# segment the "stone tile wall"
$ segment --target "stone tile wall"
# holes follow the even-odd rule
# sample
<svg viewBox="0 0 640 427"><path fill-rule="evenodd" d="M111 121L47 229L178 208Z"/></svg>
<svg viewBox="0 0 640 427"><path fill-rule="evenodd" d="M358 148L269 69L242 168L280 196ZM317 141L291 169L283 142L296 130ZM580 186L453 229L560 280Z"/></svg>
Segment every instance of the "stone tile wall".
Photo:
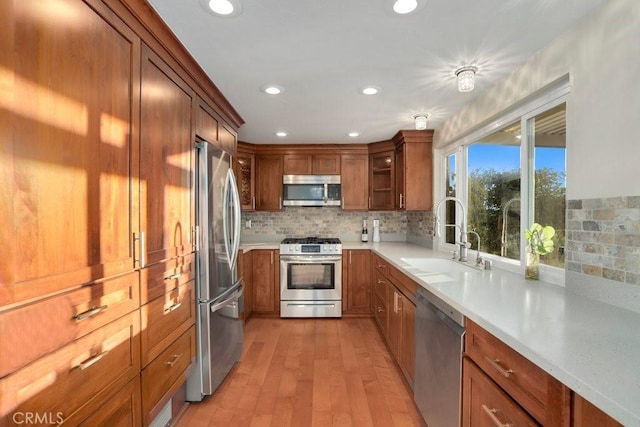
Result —
<svg viewBox="0 0 640 427"><path fill-rule="evenodd" d="M429 236L432 229L431 212L397 212L393 211L359 212L344 211L338 208L314 208L288 207L278 212L242 212L242 237L244 241L258 241L262 240L279 241L286 237L324 236L331 237L338 237L345 241L360 241L362 223L366 218L370 241L373 237L373 219L380 219L381 241L405 241L409 235L420 238ZM245 223L251 219L251 228L247 228Z"/></svg>
<svg viewBox="0 0 640 427"><path fill-rule="evenodd" d="M580 273L634 285L640 285L640 196L597 199L589 199L569 200L567 208L567 267L567 271Z"/></svg>

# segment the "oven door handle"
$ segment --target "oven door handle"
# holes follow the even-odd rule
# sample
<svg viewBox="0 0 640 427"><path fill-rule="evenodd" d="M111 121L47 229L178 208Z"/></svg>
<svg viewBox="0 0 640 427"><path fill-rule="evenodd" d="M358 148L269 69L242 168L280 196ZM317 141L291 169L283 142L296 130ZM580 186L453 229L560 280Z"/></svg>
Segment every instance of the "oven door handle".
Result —
<svg viewBox="0 0 640 427"><path fill-rule="evenodd" d="M281 255L280 260L284 262L293 262L300 263L317 264L325 262L335 262L342 261L342 256L301 256L297 255L289 256L285 256Z"/></svg>

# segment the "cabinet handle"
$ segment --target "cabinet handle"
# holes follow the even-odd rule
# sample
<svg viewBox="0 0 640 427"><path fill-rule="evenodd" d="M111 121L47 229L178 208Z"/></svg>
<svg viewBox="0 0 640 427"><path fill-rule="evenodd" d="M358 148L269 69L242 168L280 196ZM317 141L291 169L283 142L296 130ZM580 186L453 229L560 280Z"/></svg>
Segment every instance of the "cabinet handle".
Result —
<svg viewBox="0 0 640 427"><path fill-rule="evenodd" d="M497 418L496 413L499 411L496 409L489 409L486 405L482 405L483 410L488 416L496 427L509 427L513 425L509 423L503 423Z"/></svg>
<svg viewBox="0 0 640 427"><path fill-rule="evenodd" d="M180 307L182 303L182 301L176 301L174 304L164 310L164 313L168 313L174 311Z"/></svg>
<svg viewBox="0 0 640 427"><path fill-rule="evenodd" d="M108 305L104 305L97 307L98 306L93 306L86 311L75 315L73 317L76 321L80 321L91 317L101 312L105 311L108 307Z"/></svg>
<svg viewBox="0 0 640 427"><path fill-rule="evenodd" d="M279 200L279 209L283 208L282 207L282 198L280 195Z"/></svg>
<svg viewBox="0 0 640 427"><path fill-rule="evenodd" d="M514 375L514 371L510 369L505 369L501 366L500 365L500 360L498 359L492 359L487 356L485 356L485 360L495 369L502 375L507 378L509 378L513 373Z"/></svg>
<svg viewBox="0 0 640 427"><path fill-rule="evenodd" d="M273 265L274 261L274 254L272 250L270 253L270 257L271 265Z"/></svg>
<svg viewBox="0 0 640 427"><path fill-rule="evenodd" d="M108 350L101 353L95 355L78 364L75 368L80 370L84 370L96 363L104 357L109 351Z"/></svg>
<svg viewBox="0 0 640 427"><path fill-rule="evenodd" d="M377 283L379 284L386 283L386 281L379 279L377 279Z"/></svg>
<svg viewBox="0 0 640 427"><path fill-rule="evenodd" d="M349 263L351 266L352 262L352 251L349 251Z"/></svg>
<svg viewBox="0 0 640 427"><path fill-rule="evenodd" d="M404 197L402 193L400 193L399 198L399 206L400 208L404 208Z"/></svg>
<svg viewBox="0 0 640 427"><path fill-rule="evenodd" d="M173 367L178 360L183 354L184 353L179 353L181 354L176 354L172 356L172 358L168 361L165 362L166 365Z"/></svg>
<svg viewBox="0 0 640 427"><path fill-rule="evenodd" d="M386 265L378 264L377 267L379 269L386 267L384 266Z"/></svg>
<svg viewBox="0 0 640 427"><path fill-rule="evenodd" d="M256 208L256 199L254 195L252 198L252 209L255 210Z"/></svg>
<svg viewBox="0 0 640 427"><path fill-rule="evenodd" d="M165 277L165 280L172 280L177 279L182 276L182 273L176 273L167 277Z"/></svg>
<svg viewBox="0 0 640 427"><path fill-rule="evenodd" d="M368 199L368 208L371 209L371 196L369 196Z"/></svg>
<svg viewBox="0 0 640 427"><path fill-rule="evenodd" d="M137 241L139 242L139 255L137 260L134 255L134 263L139 262L140 268L146 268L146 239L145 232L140 232L137 237L135 232L133 235L134 242ZM135 253L135 247L134 250Z"/></svg>
<svg viewBox="0 0 640 427"><path fill-rule="evenodd" d="M378 306L377 308L377 312L382 312L384 311L382 307Z"/></svg>

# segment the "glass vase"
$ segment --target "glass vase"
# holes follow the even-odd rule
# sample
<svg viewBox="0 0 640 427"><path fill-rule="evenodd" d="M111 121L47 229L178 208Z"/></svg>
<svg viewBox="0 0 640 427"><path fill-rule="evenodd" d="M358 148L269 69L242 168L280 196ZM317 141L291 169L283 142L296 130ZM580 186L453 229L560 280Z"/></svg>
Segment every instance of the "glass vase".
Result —
<svg viewBox="0 0 640 427"><path fill-rule="evenodd" d="M539 280L539 270L540 254L531 247L527 246L526 252L525 265L525 279L535 280Z"/></svg>

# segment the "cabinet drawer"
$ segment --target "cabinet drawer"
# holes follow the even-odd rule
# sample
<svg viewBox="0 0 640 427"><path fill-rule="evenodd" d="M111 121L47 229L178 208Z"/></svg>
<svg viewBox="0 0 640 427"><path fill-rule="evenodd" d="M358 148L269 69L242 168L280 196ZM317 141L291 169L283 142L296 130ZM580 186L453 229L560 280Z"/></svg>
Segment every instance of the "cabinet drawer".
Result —
<svg viewBox="0 0 640 427"><path fill-rule="evenodd" d="M135 272L117 278L90 285L70 292L1 314L0 320L0 378L61 347L136 309L139 305L139 274Z"/></svg>
<svg viewBox="0 0 640 427"><path fill-rule="evenodd" d="M140 369L139 312L136 310L79 339L0 380L0 425L9 420L18 412L45 413L55 414L56 418L66 419L93 398L100 400L122 387L137 375Z"/></svg>
<svg viewBox="0 0 640 427"><path fill-rule="evenodd" d="M146 304L147 302L166 294L191 280L195 279L195 272L194 253L189 255L173 258L169 260L152 265L142 270L141 304Z"/></svg>
<svg viewBox="0 0 640 427"><path fill-rule="evenodd" d="M394 285L414 304L416 304L417 283L403 273L392 265L388 265L388 274Z"/></svg>
<svg viewBox="0 0 640 427"><path fill-rule="evenodd" d="M191 281L173 290L141 307L142 324L142 366L144 367L161 353L170 343L174 341L195 322L195 291L194 287L195 281Z"/></svg>
<svg viewBox="0 0 640 427"><path fill-rule="evenodd" d="M379 272L386 276L388 275L388 264L386 261L376 254L373 254L373 257L374 269Z"/></svg>
<svg viewBox="0 0 640 427"><path fill-rule="evenodd" d="M193 326L168 347L142 371L142 394L143 424L148 425L150 420L154 418L170 396L187 380L188 369L195 360L196 339L195 326Z"/></svg>
<svg viewBox="0 0 640 427"><path fill-rule="evenodd" d="M374 316L378 325L380 328L383 336L387 338L388 332L388 307L387 309L386 299L381 299L377 293L373 297L374 311Z"/></svg>
<svg viewBox="0 0 640 427"><path fill-rule="evenodd" d="M481 426L538 426L534 419L529 416L523 409L494 383L472 362L467 358L463 358L463 418L462 427Z"/></svg>
<svg viewBox="0 0 640 427"><path fill-rule="evenodd" d="M387 295L389 287L389 282L385 276L376 271L373 285L374 290L374 294L377 294L380 299L386 302L388 297Z"/></svg>
<svg viewBox="0 0 640 427"><path fill-rule="evenodd" d="M471 321L467 319L466 323L465 352L483 371L510 395L530 414L543 425L565 425L560 422L569 419L570 390L541 369L492 335Z"/></svg>
<svg viewBox="0 0 640 427"><path fill-rule="evenodd" d="M103 402L99 402L97 410L78 425L83 427L106 426L133 427L140 426L142 422L141 415L141 401L140 378L141 377L137 376L114 395L108 398ZM75 420L69 420L69 425L75 425Z"/></svg>

